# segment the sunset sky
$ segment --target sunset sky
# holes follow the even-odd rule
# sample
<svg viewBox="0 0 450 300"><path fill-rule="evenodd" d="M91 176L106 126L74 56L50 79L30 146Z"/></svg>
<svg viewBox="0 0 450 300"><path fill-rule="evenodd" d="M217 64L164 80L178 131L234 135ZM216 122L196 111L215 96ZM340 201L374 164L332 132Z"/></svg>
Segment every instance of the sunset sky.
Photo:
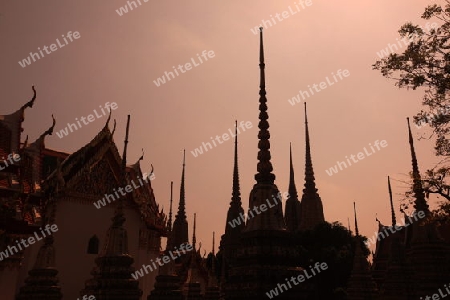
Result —
<svg viewBox="0 0 450 300"><path fill-rule="evenodd" d="M193 213L197 213L197 239L207 251L211 250L212 231L216 232L216 247L225 228L225 219L231 196L234 145L231 139L196 157L192 153L195 149L234 128L234 120L251 122L252 126L239 134L239 164L243 206L248 209L248 195L255 181L257 157L259 70L259 36L252 33L265 20L264 38L269 121L270 125L272 162L277 186L281 192L287 191L289 175L289 143L292 142L297 188L300 194L303 186L305 146L303 103L291 105L288 100L329 78L333 83L307 98L313 164L318 190L323 202L325 217L328 222L340 221L347 227L347 218L352 216L352 201L357 202L360 232L371 237L377 228L376 215L385 225L390 223L387 175L391 175L397 216L400 220L399 204L408 186L404 183L411 169L406 120L421 109L422 90L413 91L401 90L370 67L379 57L376 53L397 42L399 26L409 21L425 27L427 21L419 19L426 5L445 1L393 0L366 1L352 0L332 1L314 0L301 6L297 1L151 1L140 0L141 5L120 16L117 11L128 3L122 0L101 1L4 1L0 2L0 70L1 114L11 114L32 97L31 85L36 85L38 95L34 108L26 110L23 139L28 134L32 142L51 125L51 113L56 117L56 132L97 110L107 102L117 102L113 115L118 124L114 139L122 153L127 113L131 115L128 162L135 163L144 148L143 172L148 171L153 163L156 178L152 182L158 203L169 211L170 181L174 181L174 208L177 209L183 149L186 149L186 200L191 238ZM102 116L61 139L55 133L46 139L46 147L71 153L88 143L105 124L106 117ZM430 129L412 127L421 172L432 167L440 160L434 156L434 140L416 139L430 135ZM326 171L339 161L370 148L376 140L386 140L387 146L330 177ZM18 63L40 48L56 43L57 38L63 46L24 67ZM159 86L153 82L177 66L192 62L192 68ZM78 39L62 41L69 31L79 33ZM333 79L338 70L347 70L347 77ZM203 51L215 54L200 62L198 57Z"/></svg>

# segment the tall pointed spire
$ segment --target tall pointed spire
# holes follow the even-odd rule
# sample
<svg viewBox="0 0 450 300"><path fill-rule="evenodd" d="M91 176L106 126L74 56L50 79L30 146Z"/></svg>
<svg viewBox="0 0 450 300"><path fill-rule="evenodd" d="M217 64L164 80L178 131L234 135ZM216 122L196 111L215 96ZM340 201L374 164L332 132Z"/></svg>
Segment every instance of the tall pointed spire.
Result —
<svg viewBox="0 0 450 300"><path fill-rule="evenodd" d="M393 228L396 224L397 223L396 220L395 212L393 202L392 190L391 187L390 178L388 175L388 186L390 201L391 210L392 222L392 224Z"/></svg>
<svg viewBox="0 0 450 300"><path fill-rule="evenodd" d="M289 188L288 190L290 197L295 198L299 197L298 196L297 189L296 189L294 172L292 154L292 147L290 142L290 171Z"/></svg>
<svg viewBox="0 0 450 300"><path fill-rule="evenodd" d="M307 113L306 102L304 103L305 125L305 181L302 198L301 205L301 218L300 229L303 230L311 229L320 223L325 221L323 211L323 205L316 186L312 162L310 144L310 140L308 122Z"/></svg>
<svg viewBox="0 0 450 300"><path fill-rule="evenodd" d="M305 145L306 149L305 154L305 189L304 191L315 193L317 190L315 186L315 180L313 168L312 163L311 153L310 146L310 140L308 124L307 113L306 102L304 103L305 125Z"/></svg>
<svg viewBox="0 0 450 300"><path fill-rule="evenodd" d="M409 135L409 141L412 160L413 176L413 190L415 197L415 201L414 208L418 211L424 211L425 215L429 213L429 208L425 198L424 189L423 191L421 176L419 171L417 159L414 147L414 144L410 126L409 118L407 118L408 129Z"/></svg>
<svg viewBox="0 0 450 300"><path fill-rule="evenodd" d="M240 206L241 204L239 177L238 166L238 156L237 143L238 145L237 136L237 119L235 122L235 138L234 157L234 161L233 178L232 199L232 203L236 203L235 204Z"/></svg>
<svg viewBox="0 0 450 300"><path fill-rule="evenodd" d="M264 59L263 36L262 27L260 27L260 61L259 65L260 69L259 113L258 154L257 174L255 174L256 183L251 192L249 199L249 215L252 215L254 206L258 207L268 199L272 199L272 197L279 197L280 193L275 183L275 175L272 173L273 169L271 161L269 124L268 121L267 104L265 84L265 66ZM265 229L282 230L287 229L284 221L281 201L277 201L276 207L248 219L247 220L245 231L249 231Z"/></svg>
<svg viewBox="0 0 450 300"><path fill-rule="evenodd" d="M240 232L244 224L244 219L243 222L233 227L229 224L233 224L233 220L238 219L241 213L243 215L244 211L242 207L240 187L239 179L238 160L238 156L237 123L237 119L235 122L235 133L234 156L233 178L232 189L232 196L229 209L227 215L227 220L225 231L226 234L232 231Z"/></svg>
<svg viewBox="0 0 450 300"><path fill-rule="evenodd" d="M268 118L269 118L267 111L267 104L265 84L265 66L264 59L263 36L262 27L260 27L260 87L259 96L260 94L259 103L260 103L259 108L260 111L259 116L259 124L258 126L260 130L258 135L259 141L258 146L259 150L258 155L258 161L257 170L258 172L255 176L255 180L259 183L274 183L275 175L272 173L273 169L270 159L271 159L270 148L270 138Z"/></svg>
<svg viewBox="0 0 450 300"><path fill-rule="evenodd" d="M185 209L185 150L183 150L183 165L181 181L180 190L180 198L178 210L178 215L180 215L182 217L186 218Z"/></svg>
<svg viewBox="0 0 450 300"><path fill-rule="evenodd" d="M181 182L180 189L180 197L178 209L173 225L172 232L172 238L173 246L178 246L185 243L189 243L188 230L188 225L185 208L185 149L183 152L183 162Z"/></svg>

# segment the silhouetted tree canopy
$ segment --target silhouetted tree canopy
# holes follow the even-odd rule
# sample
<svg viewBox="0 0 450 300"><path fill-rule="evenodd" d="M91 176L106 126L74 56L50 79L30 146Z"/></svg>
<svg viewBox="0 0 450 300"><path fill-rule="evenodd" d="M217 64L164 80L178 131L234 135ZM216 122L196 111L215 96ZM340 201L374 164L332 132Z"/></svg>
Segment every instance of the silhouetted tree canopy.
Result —
<svg viewBox="0 0 450 300"><path fill-rule="evenodd" d="M413 119L417 125L429 124L437 138L436 145L436 151L437 155L449 156L450 152L448 136L450 130L449 126L450 116L450 100L449 96L450 84L450 45L449 41L450 33L450 1L444 6L434 4L427 7L421 17L426 20L435 19L433 23L424 30L420 26L409 23L404 24L399 31L401 38L410 41L404 53L392 53L388 56L378 61L373 65L373 69L381 71L382 75L396 81L396 85L400 88L410 88L414 90L420 87L424 87L425 91L422 104L427 108L417 114Z"/></svg>
<svg viewBox="0 0 450 300"><path fill-rule="evenodd" d="M350 234L352 233L338 222L331 223L325 222L310 230L298 232L296 238L301 257L300 265L305 268L308 268L316 262L326 262L329 268L317 276L317 293L318 299L340 299L343 297L343 290L346 286L353 266L355 244L358 240ZM359 241L366 257L369 255L370 251L364 243L368 239L362 236Z"/></svg>
<svg viewBox="0 0 450 300"><path fill-rule="evenodd" d="M392 53L388 56L378 61L372 66L374 70L379 70L383 76L394 80L399 88L413 89L424 88L424 94L422 103L424 107L414 118L414 122L420 127L429 125L433 133L430 137L436 136L436 155L445 157L440 163L423 174L423 186L427 196L434 194L450 201L450 185L448 179L450 168L448 161L450 157L450 143L448 137L450 133L450 44L450 1L446 0L446 4L442 6L437 4L427 6L421 18L425 20L432 20L436 22L428 22L426 28L410 23L406 23L400 28L399 33L403 40L410 43L403 53ZM408 190L405 196L411 200L412 190Z"/></svg>

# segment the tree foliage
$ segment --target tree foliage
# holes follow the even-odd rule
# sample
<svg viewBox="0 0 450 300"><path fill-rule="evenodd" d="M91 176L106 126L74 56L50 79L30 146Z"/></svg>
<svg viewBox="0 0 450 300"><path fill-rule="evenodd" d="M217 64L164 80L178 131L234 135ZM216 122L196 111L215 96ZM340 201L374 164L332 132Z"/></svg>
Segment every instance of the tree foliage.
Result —
<svg viewBox="0 0 450 300"><path fill-rule="evenodd" d="M363 241L368 240L364 237L358 239L352 235L350 231L338 222L330 223L324 222L310 230L298 232L296 237L298 250L301 255L301 260L298 264L306 268L316 262L324 262L328 264L328 269L317 276L316 281L317 287L318 299L339 299L341 293L345 288L352 270L356 243L359 242L366 257L371 253Z"/></svg>
<svg viewBox="0 0 450 300"><path fill-rule="evenodd" d="M427 124L431 127L436 138L436 155L450 156L450 145L448 137L450 130L450 51L450 1L446 0L447 4L443 6L436 4L427 6L421 17L426 20L437 20L431 26L427 23L426 28L410 23L404 24L399 31L402 41L408 42L408 46L403 53L392 53L388 56L378 61L372 66L374 70L379 70L383 76L395 80L397 87L411 89L424 88L424 96L422 102L426 109L419 112L414 118L415 124L420 125Z"/></svg>
<svg viewBox="0 0 450 300"><path fill-rule="evenodd" d="M415 90L419 88L424 89L424 95L422 101L424 108L414 116L414 122L419 128L425 125L429 125L433 133L430 137L436 137L435 147L436 155L446 157L438 165L424 173L422 182L427 198L433 194L450 201L450 166L448 162L450 155L450 53L450 1L446 0L444 5L433 4L426 7L421 17L425 20L430 20L425 27L408 23L404 24L398 32L407 46L403 53L393 53L372 65L373 69L379 70L384 77L393 79L398 87ZM413 193L412 188L406 192L406 198L410 200Z"/></svg>

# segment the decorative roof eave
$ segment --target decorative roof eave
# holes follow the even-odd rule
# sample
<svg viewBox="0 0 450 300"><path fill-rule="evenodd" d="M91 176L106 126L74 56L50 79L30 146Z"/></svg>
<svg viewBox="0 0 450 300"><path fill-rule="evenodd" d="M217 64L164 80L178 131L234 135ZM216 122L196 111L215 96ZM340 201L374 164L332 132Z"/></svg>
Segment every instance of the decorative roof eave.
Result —
<svg viewBox="0 0 450 300"><path fill-rule="evenodd" d="M99 133L88 143L75 152L69 155L61 164L61 172L67 184L69 184L71 179L82 173L85 169L89 168L92 163L98 160L106 154L109 150L119 171L122 160L113 139L113 133L115 129L115 121L114 124L113 132L110 131L109 126L110 115L105 125ZM56 179L56 170L49 175L48 179L49 183ZM92 153L90 158L86 159L86 155ZM78 168L77 170L73 170L74 167Z"/></svg>

